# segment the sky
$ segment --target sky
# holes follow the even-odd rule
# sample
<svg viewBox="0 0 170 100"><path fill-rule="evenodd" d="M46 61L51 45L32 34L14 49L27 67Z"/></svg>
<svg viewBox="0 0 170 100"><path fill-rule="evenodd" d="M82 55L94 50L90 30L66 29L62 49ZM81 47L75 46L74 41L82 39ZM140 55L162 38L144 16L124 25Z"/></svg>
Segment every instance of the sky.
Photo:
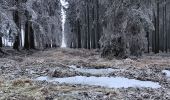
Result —
<svg viewBox="0 0 170 100"><path fill-rule="evenodd" d="M60 0L60 1L63 7L64 6L66 8L68 8L68 2L65 1L67 0Z"/></svg>
<svg viewBox="0 0 170 100"><path fill-rule="evenodd" d="M66 16L66 13L64 9L63 8L64 6L64 8L68 8L68 2L67 2L64 0L60 0L60 1L63 7L62 6L61 12L62 16L62 43L61 47L65 48L66 47L65 38L65 33L64 28Z"/></svg>

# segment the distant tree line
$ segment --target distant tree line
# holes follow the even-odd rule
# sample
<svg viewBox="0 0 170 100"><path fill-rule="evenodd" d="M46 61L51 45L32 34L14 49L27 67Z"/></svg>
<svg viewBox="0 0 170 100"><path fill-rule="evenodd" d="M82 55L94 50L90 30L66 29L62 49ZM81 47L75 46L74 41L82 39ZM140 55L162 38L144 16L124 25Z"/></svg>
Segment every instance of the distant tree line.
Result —
<svg viewBox="0 0 170 100"><path fill-rule="evenodd" d="M100 27L99 18L100 12L99 5L99 1L97 0L68 0L69 4L69 8L67 10L67 19L65 27L67 39L67 46L71 47L72 48L83 48L90 49L99 48L99 42L101 35L101 31L102 31Z"/></svg>
<svg viewBox="0 0 170 100"><path fill-rule="evenodd" d="M139 56L146 52L150 52L159 53L160 51L164 52L168 52L170 49L170 8L170 2L167 0L66 0L69 4L68 8L63 8L66 10L65 35L67 47L74 48L96 49L100 49L102 57L119 57L123 58L131 55L135 56ZM9 40L14 42L13 47L14 49L18 50L22 48L25 49L34 49L36 48L41 49L55 47L60 47L62 39L61 5L60 0L0 0L0 47L4 46L3 41L4 37L8 38Z"/></svg>
<svg viewBox="0 0 170 100"><path fill-rule="evenodd" d="M152 47L152 51L156 53L159 53L160 51L164 52L168 52L170 49L170 28L169 30L170 24L170 1L168 0L157 0L157 1L154 6L155 8L154 13L154 17L153 15L154 19L153 21L155 28L155 30L150 37L150 44Z"/></svg>
<svg viewBox="0 0 170 100"><path fill-rule="evenodd" d="M169 28L170 21L169 4L168 0L68 0L69 4L69 8L67 10L67 16L65 28L67 36L67 46L74 48L81 48L94 49L98 48L102 50L102 57L119 57L123 58L131 55L138 56L142 55L143 52L149 52L153 51L155 53L159 53L159 51L168 51L170 47L170 36L168 33L170 32Z"/></svg>

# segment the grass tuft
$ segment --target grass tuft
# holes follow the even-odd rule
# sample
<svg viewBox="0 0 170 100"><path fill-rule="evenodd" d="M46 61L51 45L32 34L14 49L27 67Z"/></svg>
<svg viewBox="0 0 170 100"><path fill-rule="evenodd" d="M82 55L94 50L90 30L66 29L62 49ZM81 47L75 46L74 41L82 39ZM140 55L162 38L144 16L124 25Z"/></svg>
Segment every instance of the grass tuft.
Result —
<svg viewBox="0 0 170 100"><path fill-rule="evenodd" d="M13 86L24 86L28 84L29 85L33 85L32 82L32 80L27 79L21 80L23 79L16 79L18 80L14 80L12 83Z"/></svg>

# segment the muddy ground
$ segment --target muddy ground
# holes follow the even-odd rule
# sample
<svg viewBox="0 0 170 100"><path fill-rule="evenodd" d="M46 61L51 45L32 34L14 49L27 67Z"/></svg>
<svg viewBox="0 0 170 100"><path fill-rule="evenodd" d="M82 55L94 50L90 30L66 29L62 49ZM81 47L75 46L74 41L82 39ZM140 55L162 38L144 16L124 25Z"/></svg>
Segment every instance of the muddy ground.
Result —
<svg viewBox="0 0 170 100"><path fill-rule="evenodd" d="M170 78L166 77L166 74L161 71L166 70L170 70L170 58L169 54L161 54L155 55L151 54L138 58L133 57L122 60L115 59L111 60L105 59L100 57L98 50L72 49L49 49L51 50L39 51L34 51L27 53L23 51L19 52L16 51L10 55L0 58L0 100L170 100ZM70 70L70 65L82 66L85 68L101 69L102 68L112 68L119 69L109 74L101 75L96 75L96 77L105 76L110 77L114 77L118 76L127 78L131 79L135 79L144 81L148 81L159 82L161 88L154 89L152 88L141 88L137 87L125 88L109 88L97 86L82 85L70 84L60 84L56 82L52 83L45 81L37 81L36 78L43 76L47 76L59 78L75 76L95 76L88 73L84 73ZM14 52L14 51L7 51L10 52Z"/></svg>

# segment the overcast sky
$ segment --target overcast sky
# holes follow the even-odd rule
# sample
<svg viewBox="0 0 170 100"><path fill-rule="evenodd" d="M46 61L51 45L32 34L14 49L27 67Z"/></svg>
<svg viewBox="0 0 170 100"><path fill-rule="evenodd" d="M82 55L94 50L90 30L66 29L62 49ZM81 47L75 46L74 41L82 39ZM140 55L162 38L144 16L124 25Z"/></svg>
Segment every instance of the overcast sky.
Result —
<svg viewBox="0 0 170 100"><path fill-rule="evenodd" d="M68 2L67 2L64 0L60 0L60 1L63 7L64 6L66 8L68 8Z"/></svg>

